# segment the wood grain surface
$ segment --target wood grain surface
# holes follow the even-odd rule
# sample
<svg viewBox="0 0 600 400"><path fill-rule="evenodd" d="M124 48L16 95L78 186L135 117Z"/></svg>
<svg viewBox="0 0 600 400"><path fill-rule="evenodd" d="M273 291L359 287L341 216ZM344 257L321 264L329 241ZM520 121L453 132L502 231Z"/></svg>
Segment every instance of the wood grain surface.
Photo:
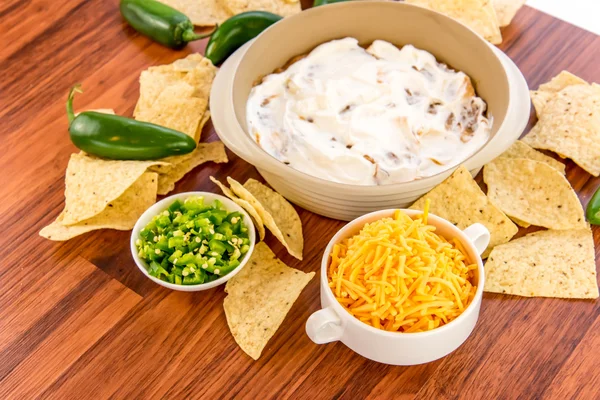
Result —
<svg viewBox="0 0 600 400"><path fill-rule="evenodd" d="M600 302L516 297L485 293L480 319L472 336L454 353L436 362L414 367L395 367L374 363L353 353L340 343L315 346L304 333L304 322L320 306L318 276L310 282L257 362L240 350L229 332L222 307L223 287L196 293L180 293L161 288L143 276L132 261L128 246L129 233L107 230L93 232L61 244L39 238L38 231L56 218L64 204L64 173L70 154L76 151L68 137L64 103L69 87L80 81L86 91L77 101L77 108L114 108L119 114L130 115L137 100L139 72L151 65L168 63L194 51L202 52L206 42L197 42L178 52L168 50L135 33L122 22L116 0L4 0L0 5L0 127L0 399L54 398L58 399L147 398L307 398L532 399L600 399ZM503 32L505 40L500 47L515 61L533 89L565 68L589 81L600 82L600 37L526 7ZM305 261L296 261L270 234L265 241L286 264L305 271L317 271L325 245L342 223L298 209L305 230ZM211 174L222 180L229 175L242 182L251 177L261 179L254 168L231 153L228 165L207 164L192 171L177 185L176 192L199 190L220 192L207 178ZM568 160L567 176L585 205L600 182ZM210 122L203 132L203 141L217 140ZM600 228L594 228L597 257L600 246Z"/></svg>

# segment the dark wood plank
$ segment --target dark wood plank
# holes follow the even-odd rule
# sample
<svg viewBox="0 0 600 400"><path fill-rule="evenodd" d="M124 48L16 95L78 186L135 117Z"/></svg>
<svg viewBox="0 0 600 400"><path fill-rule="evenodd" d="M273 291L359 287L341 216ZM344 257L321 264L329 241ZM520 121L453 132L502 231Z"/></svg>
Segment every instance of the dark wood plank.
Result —
<svg viewBox="0 0 600 400"><path fill-rule="evenodd" d="M0 371L0 398L33 398L39 395L71 365L75 362L141 300L139 296L82 258L78 257L67 265L57 265L37 282L27 285L16 285L22 289L19 294L11 297L12 301L3 308L2 320L6 322L0 328L0 357L3 361Z"/></svg>
<svg viewBox="0 0 600 400"><path fill-rule="evenodd" d="M600 363L594 355L599 339L600 312L598 302L532 299L486 294L478 327L465 344L450 356L423 366L395 367L374 363L355 354L340 343L316 346L303 333L306 318L320 307L318 275L309 284L257 362L253 361L238 348L228 330L222 307L223 287L200 293L177 293L158 287L140 273L130 257L128 247L129 232L95 231L62 244L41 239L36 233L58 215L64 203L64 172L70 154L76 150L68 140L64 104L67 90L74 82L81 82L86 92L76 100L77 109L114 108L119 114L130 115L137 99L139 72L151 65L168 63L195 51L203 52L206 41L194 43L182 51L171 51L151 42L124 25L118 12L118 0L25 0L7 0L0 5L0 75L0 143L4 151L0 155L0 227L0 283L0 398L46 397L51 398L349 398L598 398L597 379ZM565 68L590 81L600 82L600 37L526 7L503 33L505 40L501 47L519 66L533 89ZM294 260L274 238L268 235L267 243L286 264L305 271L317 271L327 241L344 223L324 218L298 208L305 232L305 261ZM195 169L177 184L175 193L193 190L219 191L207 178L261 179L254 168L229 152L230 162L224 165L207 164ZM567 176L585 205L600 182L567 159ZM203 133L203 141L218 140L210 122ZM595 243L600 243L600 229L594 228ZM532 112L530 127L536 122Z"/></svg>
<svg viewBox="0 0 600 400"><path fill-rule="evenodd" d="M589 327L598 316L598 303L593 301L573 301L554 299L529 299L489 294L485 294L483 307L478 328L465 344L450 357L445 358L440 367L419 393L419 398L427 399L442 395L451 398L459 398L464 392L464 388L469 388L469 393L485 395L491 398L507 398L534 399L538 397L538 391L549 386L560 368L576 346L586 334L587 329L573 329L574 326ZM490 384L494 377L501 377L501 381L510 385Z"/></svg>
<svg viewBox="0 0 600 400"><path fill-rule="evenodd" d="M600 346L600 336L596 333L600 331L600 316L589 328L585 337L578 345L571 354L569 358L563 365L548 388L543 394L543 398L550 399L567 399L571 398L586 399L596 399L600 398L600 364L597 360L597 351Z"/></svg>

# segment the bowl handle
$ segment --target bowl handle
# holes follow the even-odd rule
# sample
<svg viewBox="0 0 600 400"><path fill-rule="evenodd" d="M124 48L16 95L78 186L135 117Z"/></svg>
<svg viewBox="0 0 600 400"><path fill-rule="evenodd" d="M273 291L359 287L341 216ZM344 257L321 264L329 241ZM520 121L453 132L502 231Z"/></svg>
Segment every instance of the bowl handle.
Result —
<svg viewBox="0 0 600 400"><path fill-rule="evenodd" d="M339 340L342 336L344 330L340 319L336 312L331 307L327 307L312 314L308 319L305 327L307 334L312 341L317 344L323 344Z"/></svg>
<svg viewBox="0 0 600 400"><path fill-rule="evenodd" d="M463 232L468 238L476 249L479 255L480 255L485 251L489 244L490 240L490 233L487 228L483 225L479 223L475 223L464 229Z"/></svg>

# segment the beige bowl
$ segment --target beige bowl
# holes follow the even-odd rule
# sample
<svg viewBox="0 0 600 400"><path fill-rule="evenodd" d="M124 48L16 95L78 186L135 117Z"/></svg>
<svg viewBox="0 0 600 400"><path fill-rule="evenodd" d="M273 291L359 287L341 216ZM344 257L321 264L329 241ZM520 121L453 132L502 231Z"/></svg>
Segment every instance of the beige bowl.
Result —
<svg viewBox="0 0 600 400"><path fill-rule="evenodd" d="M392 2L348 2L313 8L280 21L265 31L250 44L233 55L222 68L211 92L211 110L216 131L226 146L239 156L254 165L271 186L291 201L313 212L337 219L350 220L366 213L382 209L406 207L450 175L455 168L433 176L410 182L378 186L362 186L331 182L305 174L285 165L262 150L247 133L246 104L253 84L262 77L269 74L295 56L306 53L322 43L345 37L356 37L364 46L379 38L400 46L410 44L434 54L438 60L470 75L479 96L487 102L489 113L494 119L491 137L487 144L462 163L475 175L485 164L503 152L519 137L528 121L530 105L527 85L521 73L506 55L465 26L441 14L415 6Z"/></svg>

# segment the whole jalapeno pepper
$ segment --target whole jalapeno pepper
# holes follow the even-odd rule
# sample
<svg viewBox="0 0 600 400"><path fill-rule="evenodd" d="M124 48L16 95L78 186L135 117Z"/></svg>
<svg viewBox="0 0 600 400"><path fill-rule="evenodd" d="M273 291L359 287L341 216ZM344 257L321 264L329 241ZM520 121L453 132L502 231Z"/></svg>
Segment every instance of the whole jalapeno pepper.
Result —
<svg viewBox="0 0 600 400"><path fill-rule="evenodd" d="M188 17L182 13L169 6L154 0L120 0L120 11L125 20L136 30L144 35L165 46L175 49L182 49L188 42L201 39L210 36L213 32L202 35L194 33L194 26Z"/></svg>
<svg viewBox="0 0 600 400"><path fill-rule="evenodd" d="M66 106L69 123L69 131L71 140L76 147L90 154L105 158L119 160L152 160L174 155L179 155L191 152L197 147L194 139L183 133L165 127L120 116L90 111L82 112L75 116L73 110L73 99L76 92L81 92L77 84L70 91Z"/></svg>
<svg viewBox="0 0 600 400"><path fill-rule="evenodd" d="M586 217L590 224L595 225L600 225L600 188L599 186L595 193L592 197L587 206L586 211Z"/></svg>
<svg viewBox="0 0 600 400"><path fill-rule="evenodd" d="M257 36L268 27L282 19L282 17L272 13L263 11L249 11L233 16L220 25L211 36L208 42L205 53L205 57L211 60L214 65L221 63L236 50L244 44Z"/></svg>

